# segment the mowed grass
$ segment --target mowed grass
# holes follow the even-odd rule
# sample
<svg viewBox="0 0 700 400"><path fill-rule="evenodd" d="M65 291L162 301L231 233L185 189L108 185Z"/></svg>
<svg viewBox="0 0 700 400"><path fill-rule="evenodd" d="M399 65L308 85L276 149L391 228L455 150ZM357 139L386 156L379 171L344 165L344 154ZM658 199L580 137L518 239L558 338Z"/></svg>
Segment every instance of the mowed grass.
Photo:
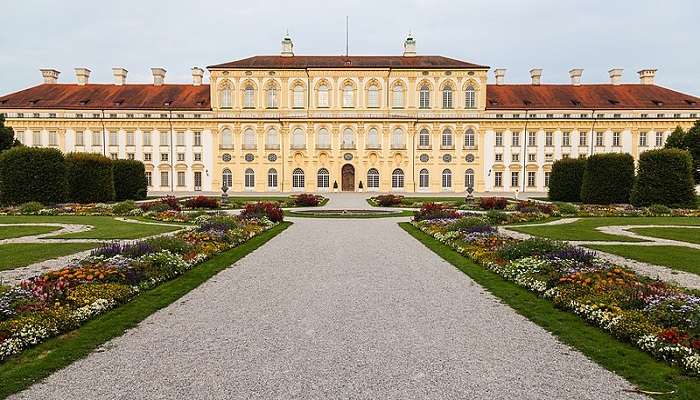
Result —
<svg viewBox="0 0 700 400"><path fill-rule="evenodd" d="M187 293L259 247L286 229L292 223L284 222L279 225L251 239L240 246L222 253L188 271L179 277L164 283L153 289L144 292L132 301L99 316L73 331L49 340L12 357L0 364L0 399L25 389L56 371L88 355L96 348L113 338L121 335L128 329L132 328L151 314L172 303Z"/></svg>
<svg viewBox="0 0 700 400"><path fill-rule="evenodd" d="M668 239L692 243L700 244L700 228L634 228L629 230L629 231L643 235L658 238Z"/></svg>
<svg viewBox="0 0 700 400"><path fill-rule="evenodd" d="M52 238L75 239L134 239L172 231L179 229L176 225L170 226L152 225L124 222L109 216L0 216L0 224L19 223L37 223L46 222L70 224L80 224L94 226L90 231L52 236Z"/></svg>
<svg viewBox="0 0 700 400"><path fill-rule="evenodd" d="M548 300L541 298L525 289L503 279L498 275L481 267L408 223L400 223L401 227L424 245L461 271L517 312L551 333L564 343L576 349L603 367L621 376L642 390L657 392L674 392L670 394L654 394L650 396L659 399L700 399L700 379L684 375L680 370L656 359L632 345L618 340L600 329L588 324L575 314L558 309ZM619 397L624 398L626 394L621 391Z"/></svg>
<svg viewBox="0 0 700 400"><path fill-rule="evenodd" d="M99 245L99 243L58 243L54 244L32 243L16 243L12 244L6 244L0 245L0 271L23 267L34 263L59 257L75 253L93 248Z"/></svg>
<svg viewBox="0 0 700 400"><path fill-rule="evenodd" d="M0 225L0 240L28 236L43 234L55 231L60 229L59 227L41 226L4 226Z"/></svg>
<svg viewBox="0 0 700 400"><path fill-rule="evenodd" d="M622 256L626 258L667 267L676 270L688 272L700 275L700 250L691 248L676 246L660 246L606 245L587 245L586 247L597 250Z"/></svg>
<svg viewBox="0 0 700 400"><path fill-rule="evenodd" d="M533 226L511 227L512 230L542 237L559 240L580 240L603 241L618 241L637 242L642 241L637 239L603 233L596 230L597 227L616 225L679 225L700 226L700 218L694 217L586 217L572 223L567 224L543 226Z"/></svg>

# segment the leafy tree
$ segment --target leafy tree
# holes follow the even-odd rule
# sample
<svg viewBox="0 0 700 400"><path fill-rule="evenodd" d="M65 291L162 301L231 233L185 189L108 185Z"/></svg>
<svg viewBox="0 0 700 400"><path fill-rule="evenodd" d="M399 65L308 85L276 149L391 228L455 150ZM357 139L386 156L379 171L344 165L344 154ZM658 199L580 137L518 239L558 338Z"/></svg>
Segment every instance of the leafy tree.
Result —
<svg viewBox="0 0 700 400"><path fill-rule="evenodd" d="M675 129L667 139L665 146L665 148L669 148L686 149L686 145L685 141L686 137L686 133L679 125Z"/></svg>
<svg viewBox="0 0 700 400"><path fill-rule="evenodd" d="M692 173L692 161L688 150L672 149L662 149L650 150L642 153L639 158L638 173L631 196L631 203L637 206L646 206L657 204L673 207L685 207L694 208L696 203L695 191Z"/></svg>
<svg viewBox="0 0 700 400"><path fill-rule="evenodd" d="M4 115L0 113L0 152L8 149L12 147L20 145L20 143L14 136L14 132L12 128L4 126L5 119Z"/></svg>
<svg viewBox="0 0 700 400"><path fill-rule="evenodd" d="M667 140L665 147L668 148L676 148L684 150L688 150L693 160L693 172L695 183L700 185L700 119L685 133L679 126Z"/></svg>

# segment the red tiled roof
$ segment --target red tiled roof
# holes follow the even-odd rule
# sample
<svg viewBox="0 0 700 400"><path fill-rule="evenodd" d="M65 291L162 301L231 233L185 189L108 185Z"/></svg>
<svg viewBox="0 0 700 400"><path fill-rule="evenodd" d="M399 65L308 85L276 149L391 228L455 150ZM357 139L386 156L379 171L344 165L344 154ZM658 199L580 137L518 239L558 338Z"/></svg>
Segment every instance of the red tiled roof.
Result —
<svg viewBox="0 0 700 400"><path fill-rule="evenodd" d="M576 86L569 84L545 84L541 85L521 84L506 84L504 85L487 85L487 93L486 108L495 110L522 109L700 109L700 98L685 94L655 85L629 84L614 85L610 84L591 84Z"/></svg>
<svg viewBox="0 0 700 400"><path fill-rule="evenodd" d="M83 86L75 84L43 84L0 97L0 108L74 109L114 109L193 110L211 110L209 85L196 86L181 84L166 84L158 86L151 84L129 84L120 86L112 84L88 84Z"/></svg>
<svg viewBox="0 0 700 400"><path fill-rule="evenodd" d="M284 57L277 55L256 56L217 65L209 66L210 69L225 68L258 68L273 69L282 68L294 69L317 68L383 68L406 69L455 68L487 68L489 67L474 64L441 56L416 56L412 57L396 56L299 56Z"/></svg>

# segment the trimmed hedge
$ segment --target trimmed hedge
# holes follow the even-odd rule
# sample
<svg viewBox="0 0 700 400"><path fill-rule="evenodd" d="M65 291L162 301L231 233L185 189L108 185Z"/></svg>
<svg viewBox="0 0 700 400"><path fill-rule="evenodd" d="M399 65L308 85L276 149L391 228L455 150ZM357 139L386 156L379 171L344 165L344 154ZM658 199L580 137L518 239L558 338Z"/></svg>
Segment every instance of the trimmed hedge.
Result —
<svg viewBox="0 0 700 400"><path fill-rule="evenodd" d="M99 154L87 153L71 153L66 156L67 175L69 199L79 203L105 202L114 200L115 194L112 161L108 158Z"/></svg>
<svg viewBox="0 0 700 400"><path fill-rule="evenodd" d="M5 151L0 154L0 200L5 204L20 204L34 201L46 204L58 203L65 200L66 192L66 167L64 155L58 149L26 147L20 146Z"/></svg>
<svg viewBox="0 0 700 400"><path fill-rule="evenodd" d="M637 178L631 196L631 203L637 206L648 206L654 204L659 204L671 207L678 207L695 208L696 202L693 173L693 160L688 151L676 149L658 149L644 152L640 155Z"/></svg>
<svg viewBox="0 0 700 400"><path fill-rule="evenodd" d="M587 158L585 171L583 177L581 192L581 201L590 204L602 204L625 203L629 202L630 194L634 181L635 174L633 157L628 154L605 153L607 154L596 154Z"/></svg>
<svg viewBox="0 0 700 400"><path fill-rule="evenodd" d="M586 158L564 158L553 163L550 178L548 195L550 200L554 201L577 202L581 202L581 190L586 164Z"/></svg>
<svg viewBox="0 0 700 400"><path fill-rule="evenodd" d="M126 200L138 200L146 198L147 190L147 182L145 174L145 167L142 162L135 160L124 160L121 159L112 161L114 183L115 197L117 201Z"/></svg>

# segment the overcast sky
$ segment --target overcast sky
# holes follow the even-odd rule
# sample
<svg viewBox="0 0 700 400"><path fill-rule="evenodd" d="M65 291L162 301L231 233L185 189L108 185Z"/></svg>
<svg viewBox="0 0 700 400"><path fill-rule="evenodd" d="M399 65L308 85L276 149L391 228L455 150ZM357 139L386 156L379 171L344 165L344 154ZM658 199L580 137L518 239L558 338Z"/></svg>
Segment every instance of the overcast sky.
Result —
<svg viewBox="0 0 700 400"><path fill-rule="evenodd" d="M225 62L258 54L278 54L283 33L288 29L298 54L340 55L345 52L345 15L350 16L349 47L351 55L380 54L399 55L409 28L416 39L418 54L442 55L497 68L507 68L506 82L529 82L529 68L543 68L543 83L569 82L568 69L584 68L583 83L607 82L609 68L624 68L623 82L638 82L636 71L642 68L658 68L657 84L700 96L700 45L696 28L700 7L699 0L646 1L642 0L497 0L411 0L387 1L313 0L309 1L143 0L96 1L92 0L2 0L0 44L0 93L3 94L41 83L39 68L52 67L61 71L60 82L75 82L73 67L86 67L92 70L91 82L112 82L111 67L122 66L129 70L128 82L151 82L150 67L165 67L168 71L165 82L191 82L190 68Z"/></svg>

